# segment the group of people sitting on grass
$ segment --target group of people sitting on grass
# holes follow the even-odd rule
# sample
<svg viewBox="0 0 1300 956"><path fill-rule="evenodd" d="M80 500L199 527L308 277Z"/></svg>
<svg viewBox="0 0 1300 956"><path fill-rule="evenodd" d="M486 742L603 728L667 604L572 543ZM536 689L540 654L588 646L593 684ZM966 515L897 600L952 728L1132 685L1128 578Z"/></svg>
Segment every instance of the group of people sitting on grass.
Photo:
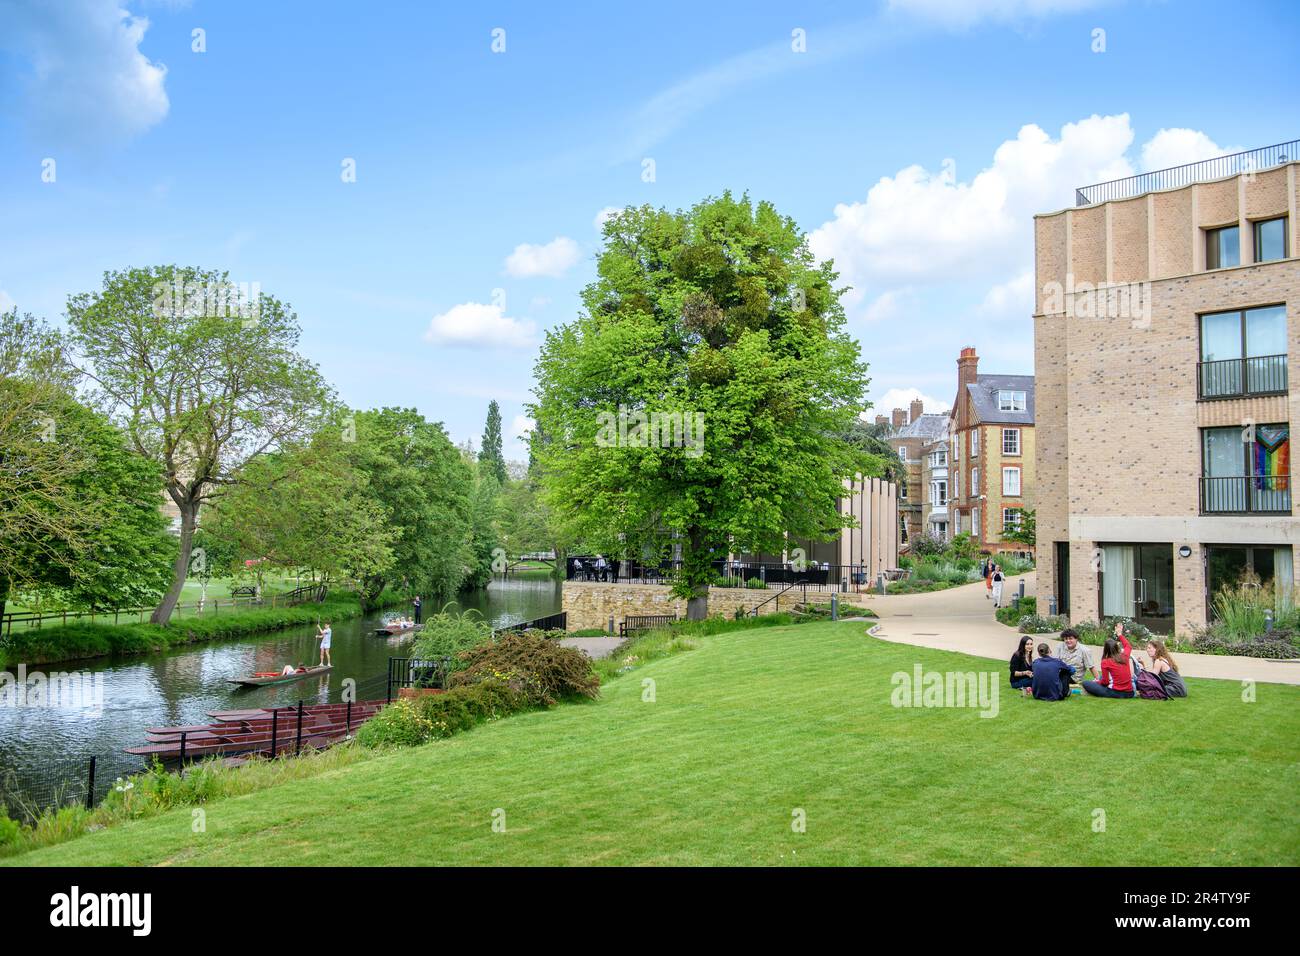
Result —
<svg viewBox="0 0 1300 956"><path fill-rule="evenodd" d="M1011 687L1034 699L1055 701L1069 698L1077 684L1086 695L1108 698L1131 698L1164 699L1187 696L1187 689L1174 659L1162 641L1151 637L1147 643L1148 666L1144 666L1134 655L1122 622L1116 622L1113 636L1105 640L1099 666L1094 664L1091 650L1079 641L1078 633L1069 627L1061 632L1061 642L1054 657L1046 640L1034 647L1034 638L1028 634L1022 637L1009 665Z"/></svg>

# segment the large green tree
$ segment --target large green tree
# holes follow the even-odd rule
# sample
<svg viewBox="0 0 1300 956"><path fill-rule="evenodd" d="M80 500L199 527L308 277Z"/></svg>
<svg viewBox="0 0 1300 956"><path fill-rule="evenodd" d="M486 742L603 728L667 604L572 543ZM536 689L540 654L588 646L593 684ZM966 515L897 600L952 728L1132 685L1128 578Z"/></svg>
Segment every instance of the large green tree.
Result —
<svg viewBox="0 0 1300 956"><path fill-rule="evenodd" d="M100 401L126 432L135 451L161 466L168 493L180 512L179 548L170 585L150 620L165 624L176 606L190 566L193 536L201 507L219 487L237 481L240 470L253 458L307 438L332 402L332 394L314 366L298 354L299 322L289 307L258 289L240 303L226 273L176 266L158 266L105 273L101 290L72 296L68 303L68 322L84 375L94 384Z"/></svg>
<svg viewBox="0 0 1300 956"><path fill-rule="evenodd" d="M386 570L368 575L362 580L362 598L367 607L374 607L387 586L413 588L427 594L450 594L462 584L471 562L469 547L472 493L475 487L474 471L448 437L440 423L427 421L414 409L386 408L355 413L349 453L355 465L367 476L368 492L385 510L396 537L392 542L393 562Z"/></svg>
<svg viewBox="0 0 1300 956"><path fill-rule="evenodd" d="M688 600L688 617L706 616L709 583L716 578L710 563L730 551L781 551L784 535L827 539L852 520L837 510L845 479L869 468L871 457L844 439L861 407L867 379L856 342L844 332L844 315L832 263L816 263L798 226L769 205L725 194L684 211L629 209L606 222L597 278L582 294L584 310L575 321L549 333L536 366L535 433L550 439L532 443L548 504L574 535L608 553L638 556L651 549L679 546L684 564L673 588ZM642 414L669 426L669 434L639 424ZM680 433L664 415L684 416Z"/></svg>
<svg viewBox="0 0 1300 956"><path fill-rule="evenodd" d="M12 590L21 589L28 598L49 599L61 605L105 607L137 606L156 599L166 585L176 546L159 511L163 484L160 468L128 449L125 435L104 417L76 400L72 392L73 371L63 362L61 338L43 322L13 312L0 316L0 614Z"/></svg>

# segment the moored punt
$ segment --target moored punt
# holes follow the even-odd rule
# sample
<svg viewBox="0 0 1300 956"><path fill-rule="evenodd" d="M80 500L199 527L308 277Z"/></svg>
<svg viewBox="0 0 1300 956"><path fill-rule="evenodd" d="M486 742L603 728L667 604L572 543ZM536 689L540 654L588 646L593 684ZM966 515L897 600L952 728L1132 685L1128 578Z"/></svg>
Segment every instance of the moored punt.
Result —
<svg viewBox="0 0 1300 956"><path fill-rule="evenodd" d="M375 633L376 636L392 636L420 629L423 626L412 623L404 625L386 625L376 628Z"/></svg>
<svg viewBox="0 0 1300 956"><path fill-rule="evenodd" d="M328 673L333 669L332 664L301 669L290 674L286 674L282 672L258 672L245 677L233 679L227 679L227 682L247 686L265 686L290 682Z"/></svg>
<svg viewBox="0 0 1300 956"><path fill-rule="evenodd" d="M125 749L128 754L164 759L197 758L214 755L259 753L268 754L296 750L300 745L320 749L346 737L386 705L381 701L365 701L352 704L327 704L303 706L300 725L298 707L288 707L271 709L211 712L217 722L207 725L148 728L146 745Z"/></svg>

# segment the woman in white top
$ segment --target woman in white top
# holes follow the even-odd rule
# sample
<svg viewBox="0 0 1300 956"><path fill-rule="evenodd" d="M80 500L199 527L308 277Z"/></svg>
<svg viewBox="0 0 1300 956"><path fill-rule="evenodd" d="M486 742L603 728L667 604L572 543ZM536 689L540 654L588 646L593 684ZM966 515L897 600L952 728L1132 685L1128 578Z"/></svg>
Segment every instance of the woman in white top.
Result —
<svg viewBox="0 0 1300 956"><path fill-rule="evenodd" d="M1004 576L1000 565L994 565L992 576L992 598L995 609L1001 606L1001 601Z"/></svg>
<svg viewBox="0 0 1300 956"><path fill-rule="evenodd" d="M329 622L325 622L323 626L318 625L318 633L321 639L320 650L320 666L332 665L330 654L332 632Z"/></svg>

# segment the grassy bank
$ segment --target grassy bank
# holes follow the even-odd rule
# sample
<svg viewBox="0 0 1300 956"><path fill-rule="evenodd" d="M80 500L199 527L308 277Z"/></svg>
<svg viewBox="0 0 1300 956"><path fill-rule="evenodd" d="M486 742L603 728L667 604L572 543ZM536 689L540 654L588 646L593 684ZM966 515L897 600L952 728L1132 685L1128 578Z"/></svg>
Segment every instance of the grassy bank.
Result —
<svg viewBox="0 0 1300 956"><path fill-rule="evenodd" d="M627 673L609 675L599 701L519 714L425 746L396 751L207 805L206 832L192 833L190 810L180 808L18 857L14 863L55 865L146 864L240 865L253 858L296 864L402 865L407 864L827 864L1294 865L1300 862L1300 815L1291 798L1300 782L1300 688L1264 684L1247 704L1237 683L1189 679L1190 698L1163 702L1078 699L1047 705L1005 692L1005 670L970 656L893 644L866 637L862 622L766 626L714 633L649 635L626 651L639 659ZM928 670L991 672L1001 692L996 717L982 718L977 708L893 707L894 674L911 674L916 664ZM1106 740L1106 768L1061 771L1068 740ZM1026 839L1026 808L1039 808L1051 839ZM673 640L692 644L688 653L666 653ZM806 833L791 825L806 818Z"/></svg>
<svg viewBox="0 0 1300 956"><path fill-rule="evenodd" d="M284 608L237 608L209 616L177 618L165 626L135 623L112 624L76 623L18 630L0 640L0 667L25 663L29 665L85 659L105 656L149 653L187 644L280 631L287 628L316 623L318 619L343 620L360 616L363 612L356 596L346 592L331 592L324 603ZM394 596L391 603L404 602L404 597Z"/></svg>

